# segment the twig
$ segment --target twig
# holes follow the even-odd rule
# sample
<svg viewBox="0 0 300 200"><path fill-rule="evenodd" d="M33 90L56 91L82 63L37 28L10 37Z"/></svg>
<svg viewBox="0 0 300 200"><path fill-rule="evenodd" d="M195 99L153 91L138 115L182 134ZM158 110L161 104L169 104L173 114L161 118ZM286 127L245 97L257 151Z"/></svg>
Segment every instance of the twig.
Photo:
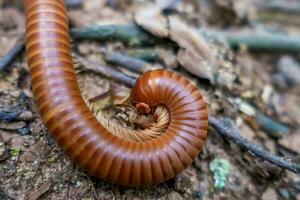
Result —
<svg viewBox="0 0 300 200"><path fill-rule="evenodd" d="M126 54L122 53L118 51L114 51L116 52L105 52L105 56L106 60L107 61L111 63L120 65L129 70L133 72L142 73L143 73L151 68L150 65L150 63L148 63L140 59L132 57Z"/></svg>
<svg viewBox="0 0 300 200"><path fill-rule="evenodd" d="M83 2L83 0L66 0L66 4L68 8L80 8L82 6Z"/></svg>
<svg viewBox="0 0 300 200"><path fill-rule="evenodd" d="M280 138L286 135L290 132L290 128L286 125L276 120L261 112L256 109L255 115L257 123L271 136L276 138Z"/></svg>
<svg viewBox="0 0 300 200"><path fill-rule="evenodd" d="M96 189L94 183L93 183L91 187L92 187L92 192L95 199L96 200L100 200L99 195L99 194Z"/></svg>
<svg viewBox="0 0 300 200"><path fill-rule="evenodd" d="M11 64L16 57L22 52L25 46L24 44L23 37L24 36L20 37L12 48L1 58L0 59L0 72L2 71Z"/></svg>
<svg viewBox="0 0 300 200"><path fill-rule="evenodd" d="M259 11L265 11L276 12L285 13L289 15L299 15L300 9L300 3L298 2L290 2L288 3L279 1L263 2L264 1L257 3L256 7L258 10Z"/></svg>
<svg viewBox="0 0 300 200"><path fill-rule="evenodd" d="M160 40L158 38L143 30L137 26L133 24L126 24L124 25L93 25L85 27L77 28L71 30L70 33L72 38L75 39L87 39L96 40L109 41L107 40L120 41L126 43L132 46L151 45L152 45L158 40Z"/></svg>
<svg viewBox="0 0 300 200"><path fill-rule="evenodd" d="M199 29L199 34L206 35L219 40L223 40L228 43L230 47L235 48L240 47L238 46L244 45L248 47L248 49L256 51L279 51L299 53L300 49L300 37L282 34L257 31L247 31L249 32L241 31L237 32L231 31L220 31L203 29Z"/></svg>
<svg viewBox="0 0 300 200"><path fill-rule="evenodd" d="M133 57L136 58L150 62L162 61L161 60L160 53L161 53L158 49L148 48L144 48L142 49L130 49L127 51L128 55Z"/></svg>
<svg viewBox="0 0 300 200"><path fill-rule="evenodd" d="M134 85L136 80L135 77L130 76L123 73L122 72L110 67L104 65L100 65L97 63L90 61L89 61L78 55L76 55L76 60L84 66L86 70L92 71L96 73L101 74L109 78L111 78L119 82L121 82L131 87Z"/></svg>
<svg viewBox="0 0 300 200"><path fill-rule="evenodd" d="M279 167L284 168L288 170L297 174L300 174L300 165L287 160L281 157L276 156L265 150L260 146L252 143L250 142L246 139L242 137L239 130L238 129L231 120L227 119L222 120L218 120L217 118L210 116L208 120L210 125L214 127L220 135L221 135L237 144L241 147L246 149L253 154L258 157L262 158Z"/></svg>
<svg viewBox="0 0 300 200"><path fill-rule="evenodd" d="M290 127L287 125L283 123L278 120L271 117L261 111L256 107L245 100L239 98L235 98L231 91L225 88L224 90L228 95L229 102L233 107L238 108L241 112L245 114L252 119L255 119L256 123L268 134L272 137L275 138L281 138L286 135L290 132Z"/></svg>

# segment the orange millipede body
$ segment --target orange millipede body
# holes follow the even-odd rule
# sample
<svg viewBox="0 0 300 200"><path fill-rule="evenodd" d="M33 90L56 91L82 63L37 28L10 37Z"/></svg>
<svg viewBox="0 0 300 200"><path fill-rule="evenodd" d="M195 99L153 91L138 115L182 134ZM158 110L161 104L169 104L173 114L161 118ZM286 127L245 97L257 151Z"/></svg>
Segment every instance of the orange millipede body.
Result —
<svg viewBox="0 0 300 200"><path fill-rule="evenodd" d="M99 178L120 184L134 186L155 184L171 178L186 168L198 154L202 147L206 137L208 124L207 120L208 116L205 102L196 87L189 81L182 76L173 72L165 70L158 70L148 71L138 79L131 93L134 104L141 103L147 104L151 107L162 105L166 106L170 114L170 122L168 128L159 136L150 140L138 142L123 139L112 134L99 123L88 108L81 95L73 68L68 29L68 23L66 11L63 0L24 0L26 16L26 38L27 56L33 91L41 115L49 131L66 154L81 167Z"/></svg>

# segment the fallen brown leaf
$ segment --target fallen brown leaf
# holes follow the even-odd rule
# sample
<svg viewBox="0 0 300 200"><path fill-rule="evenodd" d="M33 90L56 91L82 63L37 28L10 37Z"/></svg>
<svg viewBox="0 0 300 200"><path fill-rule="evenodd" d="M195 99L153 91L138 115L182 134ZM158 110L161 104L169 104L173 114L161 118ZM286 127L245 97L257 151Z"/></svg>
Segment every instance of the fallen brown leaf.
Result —
<svg viewBox="0 0 300 200"><path fill-rule="evenodd" d="M40 155L44 148L44 143L42 140L38 142L34 145L20 157L21 162L22 161L31 162L37 160L39 155Z"/></svg>

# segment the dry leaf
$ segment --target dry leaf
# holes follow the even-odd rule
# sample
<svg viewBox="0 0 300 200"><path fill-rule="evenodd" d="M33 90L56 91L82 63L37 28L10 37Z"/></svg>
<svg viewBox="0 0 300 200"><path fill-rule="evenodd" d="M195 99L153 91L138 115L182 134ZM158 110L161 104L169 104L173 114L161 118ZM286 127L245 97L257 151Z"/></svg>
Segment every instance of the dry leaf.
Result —
<svg viewBox="0 0 300 200"><path fill-rule="evenodd" d="M21 161L30 162L32 162L38 159L39 155L41 155L44 149L45 145L43 140L42 140L38 142L37 143L30 147L30 149L23 154L20 158Z"/></svg>
<svg viewBox="0 0 300 200"><path fill-rule="evenodd" d="M168 18L161 13L161 9L159 6L151 5L146 8L140 9L135 16L136 23L153 34L160 37L168 37L173 41L177 43L180 48L177 55L177 60L181 65L184 68L191 73L201 78L208 79L213 82L213 77L216 70L215 66L213 65L212 58L213 57L209 47L205 40L202 38L196 30L188 26L177 18L175 17L170 17Z"/></svg>
<svg viewBox="0 0 300 200"><path fill-rule="evenodd" d="M194 29L189 27L181 21L174 17L169 17L170 31L170 35L171 39L177 43L181 47L178 53L177 58L182 67L184 67L186 70L195 75L202 78L206 78L213 81L213 74L215 70L212 67L212 55L208 45L205 41Z"/></svg>
<svg viewBox="0 0 300 200"><path fill-rule="evenodd" d="M135 20L137 24L150 32L155 35L161 37L166 37L169 35L168 22L166 17L161 14L161 8L157 6L153 5L147 5L149 6L144 6L137 11L135 15Z"/></svg>

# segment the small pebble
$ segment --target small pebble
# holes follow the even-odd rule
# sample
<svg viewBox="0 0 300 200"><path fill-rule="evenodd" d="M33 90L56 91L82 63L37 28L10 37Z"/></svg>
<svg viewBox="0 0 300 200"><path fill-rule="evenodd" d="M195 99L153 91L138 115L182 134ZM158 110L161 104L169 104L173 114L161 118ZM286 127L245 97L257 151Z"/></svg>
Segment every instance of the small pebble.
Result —
<svg viewBox="0 0 300 200"><path fill-rule="evenodd" d="M200 200L204 199L203 198L203 195L201 191L198 190L194 192L195 199Z"/></svg>
<svg viewBox="0 0 300 200"><path fill-rule="evenodd" d="M32 112L28 111L25 111L21 113L18 117L18 119L26 121L29 121L33 119L33 115Z"/></svg>
<svg viewBox="0 0 300 200"><path fill-rule="evenodd" d="M278 190L278 194L282 197L284 198L282 199L290 199L290 196L288 190L284 188L280 188Z"/></svg>
<svg viewBox="0 0 300 200"><path fill-rule="evenodd" d="M80 181L76 181L75 183L75 187L78 188L81 186L81 182Z"/></svg>
<svg viewBox="0 0 300 200"><path fill-rule="evenodd" d="M294 58L290 56L285 56L281 57L278 63L277 68L278 72L283 75L288 82L288 83L293 84L300 84L300 78L299 73L300 75L300 66Z"/></svg>
<svg viewBox="0 0 300 200"><path fill-rule="evenodd" d="M27 125L26 127L24 127L20 129L18 129L18 132L22 135L28 135L30 133L30 129Z"/></svg>

